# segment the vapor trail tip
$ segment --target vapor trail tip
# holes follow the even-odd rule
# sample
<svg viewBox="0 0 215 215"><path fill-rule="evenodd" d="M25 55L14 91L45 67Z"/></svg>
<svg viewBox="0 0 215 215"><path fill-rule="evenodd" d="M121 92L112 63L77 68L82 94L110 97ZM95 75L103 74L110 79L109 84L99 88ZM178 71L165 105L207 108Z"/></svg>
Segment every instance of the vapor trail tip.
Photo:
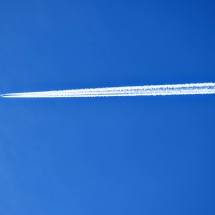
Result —
<svg viewBox="0 0 215 215"><path fill-rule="evenodd" d="M5 94L0 94L0 98L5 98Z"/></svg>

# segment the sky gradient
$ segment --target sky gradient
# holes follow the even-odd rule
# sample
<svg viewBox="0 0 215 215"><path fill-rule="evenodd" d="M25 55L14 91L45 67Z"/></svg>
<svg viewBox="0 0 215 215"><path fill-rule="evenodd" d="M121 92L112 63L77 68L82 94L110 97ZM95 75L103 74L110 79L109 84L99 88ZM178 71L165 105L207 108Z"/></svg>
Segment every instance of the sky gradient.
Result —
<svg viewBox="0 0 215 215"><path fill-rule="evenodd" d="M154 97L75 98L55 99L0 99L0 210L3 215L38 215L79 214L88 215L125 214L148 215L164 214L187 215L214 214L215 190L215 111L215 95L189 95L187 96ZM0 74L1 94L21 92L103 87L113 87L146 85L215 82L215 1L168 0L162 1L151 0L101 1L95 0L65 1L47 0L29 1L25 0L17 1L0 1Z"/></svg>

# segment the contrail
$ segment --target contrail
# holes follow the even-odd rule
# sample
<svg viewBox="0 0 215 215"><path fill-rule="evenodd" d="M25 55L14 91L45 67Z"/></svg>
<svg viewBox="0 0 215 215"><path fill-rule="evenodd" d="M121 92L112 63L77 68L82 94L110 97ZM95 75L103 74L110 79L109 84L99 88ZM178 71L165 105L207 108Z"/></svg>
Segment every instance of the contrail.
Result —
<svg viewBox="0 0 215 215"><path fill-rule="evenodd" d="M115 87L95 88L80 89L64 90L51 91L33 92L14 93L2 94L1 97L6 98L58 98L81 97L105 97L128 96L155 96L178 95L186 95L209 94L215 94L215 83L189 83L191 84L186 84L156 85L134 86Z"/></svg>

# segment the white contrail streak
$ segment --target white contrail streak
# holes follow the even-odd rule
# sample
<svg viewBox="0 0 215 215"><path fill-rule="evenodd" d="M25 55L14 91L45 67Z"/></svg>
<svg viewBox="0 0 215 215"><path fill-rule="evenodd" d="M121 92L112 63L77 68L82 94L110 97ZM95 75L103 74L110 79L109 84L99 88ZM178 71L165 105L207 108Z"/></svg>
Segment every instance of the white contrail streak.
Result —
<svg viewBox="0 0 215 215"><path fill-rule="evenodd" d="M4 94L0 97L9 98L48 98L83 97L105 97L128 96L155 96L178 95L186 95L209 94L215 94L215 83L192 83L190 84L183 84L161 85L157 85L135 86L116 87L100 88L77 89L67 90L48 91L36 92L32 92L14 93Z"/></svg>

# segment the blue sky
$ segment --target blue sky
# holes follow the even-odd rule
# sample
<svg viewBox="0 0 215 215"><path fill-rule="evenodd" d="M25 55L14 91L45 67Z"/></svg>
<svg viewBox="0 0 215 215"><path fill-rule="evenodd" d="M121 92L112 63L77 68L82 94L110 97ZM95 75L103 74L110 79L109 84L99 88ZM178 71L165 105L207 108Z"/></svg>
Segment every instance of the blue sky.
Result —
<svg viewBox="0 0 215 215"><path fill-rule="evenodd" d="M1 99L0 110L0 212L5 215L22 214L42 215L75 214L213 214L215 198L215 135L214 131L215 119L214 109L215 105L214 95L194 96L107 98L49 99ZM200 82L215 82L215 28L214 1L193 1L189 0L175 1L136 0L118 1L88 1L84 0L74 1L29 1L25 0L15 1L0 1L0 75L1 93L66 89L93 87L104 87L134 85L191 83Z"/></svg>

